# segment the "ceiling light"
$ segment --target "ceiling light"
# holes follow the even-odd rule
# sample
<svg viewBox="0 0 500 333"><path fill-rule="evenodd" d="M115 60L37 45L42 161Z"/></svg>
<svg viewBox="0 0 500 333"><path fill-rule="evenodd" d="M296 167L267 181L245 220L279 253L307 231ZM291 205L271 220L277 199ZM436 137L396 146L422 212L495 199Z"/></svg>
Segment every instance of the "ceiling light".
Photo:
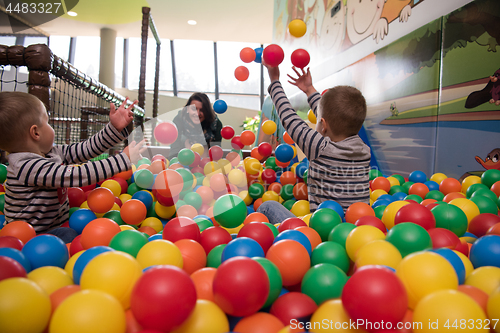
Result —
<svg viewBox="0 0 500 333"><path fill-rule="evenodd" d="M67 14L70 16L74 16L72 17L79 15L77 13L72 11L68 11Z"/></svg>
<svg viewBox="0 0 500 333"><path fill-rule="evenodd" d="M195 25L198 23L194 20L189 20L186 22L190 25Z"/></svg>

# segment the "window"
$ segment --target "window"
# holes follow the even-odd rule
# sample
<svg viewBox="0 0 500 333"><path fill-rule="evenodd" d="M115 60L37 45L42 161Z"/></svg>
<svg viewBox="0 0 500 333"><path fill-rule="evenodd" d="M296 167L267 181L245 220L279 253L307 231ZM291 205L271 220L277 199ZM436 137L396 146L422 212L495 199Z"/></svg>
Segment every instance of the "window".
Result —
<svg viewBox="0 0 500 333"><path fill-rule="evenodd" d="M177 86L179 91L215 92L215 87L214 54L213 42L209 41L181 40L175 40L174 45L176 72Z"/></svg>
<svg viewBox="0 0 500 333"><path fill-rule="evenodd" d="M97 80L99 79L100 51L100 37L88 36L80 36L76 38L75 62L74 66L81 71L93 78Z"/></svg>
<svg viewBox="0 0 500 333"><path fill-rule="evenodd" d="M48 37L42 36L44 37L34 37L26 36L24 39L24 46L26 47L30 45L37 44L48 44Z"/></svg>
<svg viewBox="0 0 500 333"><path fill-rule="evenodd" d="M68 61L69 54L70 42L71 38L68 36L50 36L49 39L49 46L53 54L57 55L60 58L66 61Z"/></svg>
<svg viewBox="0 0 500 333"><path fill-rule="evenodd" d="M16 37L14 36L0 36L0 44L3 45L10 46L15 45L16 39Z"/></svg>
<svg viewBox="0 0 500 333"><path fill-rule="evenodd" d="M124 51L123 53L124 38L120 37L116 37L115 56L115 88L122 87L123 73L123 58Z"/></svg>

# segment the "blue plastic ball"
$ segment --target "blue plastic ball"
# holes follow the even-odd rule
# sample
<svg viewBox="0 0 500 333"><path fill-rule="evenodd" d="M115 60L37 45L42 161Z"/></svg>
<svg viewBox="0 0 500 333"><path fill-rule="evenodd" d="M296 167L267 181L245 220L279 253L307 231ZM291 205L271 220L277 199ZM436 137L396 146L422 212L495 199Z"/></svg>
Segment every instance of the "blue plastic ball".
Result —
<svg viewBox="0 0 500 333"><path fill-rule="evenodd" d="M259 47L254 49L256 56L254 60L257 63L261 63L262 61L262 56L263 48Z"/></svg>
<svg viewBox="0 0 500 333"><path fill-rule="evenodd" d="M371 207L373 208L383 205L387 206L388 205L393 202L391 201L393 200L383 199L377 199L372 205Z"/></svg>
<svg viewBox="0 0 500 333"><path fill-rule="evenodd" d="M76 211L70 216L69 221L69 227L73 229L79 234L81 234L86 225L97 218L94 212L93 212L89 209L79 209Z"/></svg>
<svg viewBox="0 0 500 333"><path fill-rule="evenodd" d="M310 257L312 253L312 247L310 242L307 236L303 233L297 230L288 229L278 234L275 238L273 243L275 243L282 240L292 240L296 241L302 245L308 252Z"/></svg>
<svg viewBox="0 0 500 333"><path fill-rule="evenodd" d="M296 166L295 171L296 175L301 178L304 178L304 174L308 169L308 164L303 162L301 162Z"/></svg>
<svg viewBox="0 0 500 333"><path fill-rule="evenodd" d="M31 264L32 269L34 269L45 266L54 266L64 268L69 258L68 250L66 244L59 238L53 235L47 234L39 235L29 240L24 246L22 250L23 253Z"/></svg>
<svg viewBox="0 0 500 333"><path fill-rule="evenodd" d="M333 210L338 213L342 220L344 220L344 211L341 205L335 201L333 200L328 200L324 201L319 205L317 209L325 208L329 208Z"/></svg>
<svg viewBox="0 0 500 333"><path fill-rule="evenodd" d="M384 195L380 195L377 199L378 200L389 200L387 201L391 202L395 201L392 195L388 194L382 194Z"/></svg>
<svg viewBox="0 0 500 333"><path fill-rule="evenodd" d="M429 181L424 182L424 184L428 187L429 191L438 190L439 190L439 184L437 182L429 180Z"/></svg>
<svg viewBox="0 0 500 333"><path fill-rule="evenodd" d="M289 145L287 144L281 144L276 147L275 152L276 159L283 163L286 163L291 161L294 156L294 152L293 148Z"/></svg>
<svg viewBox="0 0 500 333"><path fill-rule="evenodd" d="M466 270L465 272L465 267L462 260L461 259L455 252L450 249L446 248L440 248L438 249L430 250L440 255L446 259L453 267L457 275L458 279L460 285L464 284L465 280Z"/></svg>
<svg viewBox="0 0 500 333"><path fill-rule="evenodd" d="M238 256L242 256L251 258L254 257L265 257L264 251L259 243L253 239L246 237L237 237L230 241L224 249L221 258L221 263L231 258Z"/></svg>
<svg viewBox="0 0 500 333"><path fill-rule="evenodd" d="M154 240L163 239L163 237L162 239L163 235L158 233L156 234L155 234L149 237L148 240L150 242Z"/></svg>
<svg viewBox="0 0 500 333"><path fill-rule="evenodd" d="M414 183L424 183L427 181L427 177L425 173L422 171L416 170L412 172L411 172L409 176L409 181L413 182Z"/></svg>
<svg viewBox="0 0 500 333"><path fill-rule="evenodd" d="M6 247L2 247L4 248L0 248L0 256L3 256L8 257L20 263L26 271L28 273L32 270L31 265L29 261L26 257L20 250L14 248Z"/></svg>
<svg viewBox="0 0 500 333"><path fill-rule="evenodd" d="M152 196L149 192L142 190L133 194L132 199L136 199L142 202L148 210L150 209L153 203L153 198Z"/></svg>
<svg viewBox="0 0 500 333"><path fill-rule="evenodd" d="M215 101L213 105L213 108L216 113L221 114L222 114L227 111L227 105L225 101L220 99L216 101Z"/></svg>
<svg viewBox="0 0 500 333"><path fill-rule="evenodd" d="M470 250L470 259L475 269L476 268L486 266L491 266L500 267L500 236L496 235L488 235L481 237L475 241Z"/></svg>
<svg viewBox="0 0 500 333"><path fill-rule="evenodd" d="M75 284L79 284L80 282L81 275L84 269L89 262L99 254L111 251L116 251L110 247L106 246L95 246L84 251L76 261L73 270L73 279Z"/></svg>
<svg viewBox="0 0 500 333"><path fill-rule="evenodd" d="M407 193L403 192L397 192L392 195L392 196L394 199L394 201L400 201L404 200L404 199L407 195Z"/></svg>

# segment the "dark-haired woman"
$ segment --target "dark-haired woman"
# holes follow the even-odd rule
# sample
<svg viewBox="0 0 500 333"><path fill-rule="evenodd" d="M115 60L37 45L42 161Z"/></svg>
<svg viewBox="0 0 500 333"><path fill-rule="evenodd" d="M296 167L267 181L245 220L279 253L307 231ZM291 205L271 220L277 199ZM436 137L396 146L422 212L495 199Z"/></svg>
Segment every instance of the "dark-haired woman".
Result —
<svg viewBox="0 0 500 333"><path fill-rule="evenodd" d="M178 131L178 138L171 146L169 154L170 158L175 157L182 148L190 148L194 143L199 143L208 147L221 144L222 139L221 134L222 124L213 110L212 105L207 95L203 93L193 93L188 100L185 107L181 110L173 120L177 127Z"/></svg>

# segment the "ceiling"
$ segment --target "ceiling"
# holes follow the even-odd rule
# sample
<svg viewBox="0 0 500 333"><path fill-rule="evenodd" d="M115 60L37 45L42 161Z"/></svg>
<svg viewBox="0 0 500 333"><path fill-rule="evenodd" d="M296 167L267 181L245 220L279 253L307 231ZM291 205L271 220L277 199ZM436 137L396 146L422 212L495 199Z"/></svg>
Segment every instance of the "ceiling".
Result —
<svg viewBox="0 0 500 333"><path fill-rule="evenodd" d="M141 37L142 6L149 6L160 38L165 39L179 39L225 41L236 41L252 43L271 43L272 39L274 0L80 0L72 10L79 15L70 18L67 14L38 26L50 35L88 36L99 36L101 28L110 28L116 31L119 37ZM194 26L188 24L187 20L194 20L198 23Z"/></svg>

